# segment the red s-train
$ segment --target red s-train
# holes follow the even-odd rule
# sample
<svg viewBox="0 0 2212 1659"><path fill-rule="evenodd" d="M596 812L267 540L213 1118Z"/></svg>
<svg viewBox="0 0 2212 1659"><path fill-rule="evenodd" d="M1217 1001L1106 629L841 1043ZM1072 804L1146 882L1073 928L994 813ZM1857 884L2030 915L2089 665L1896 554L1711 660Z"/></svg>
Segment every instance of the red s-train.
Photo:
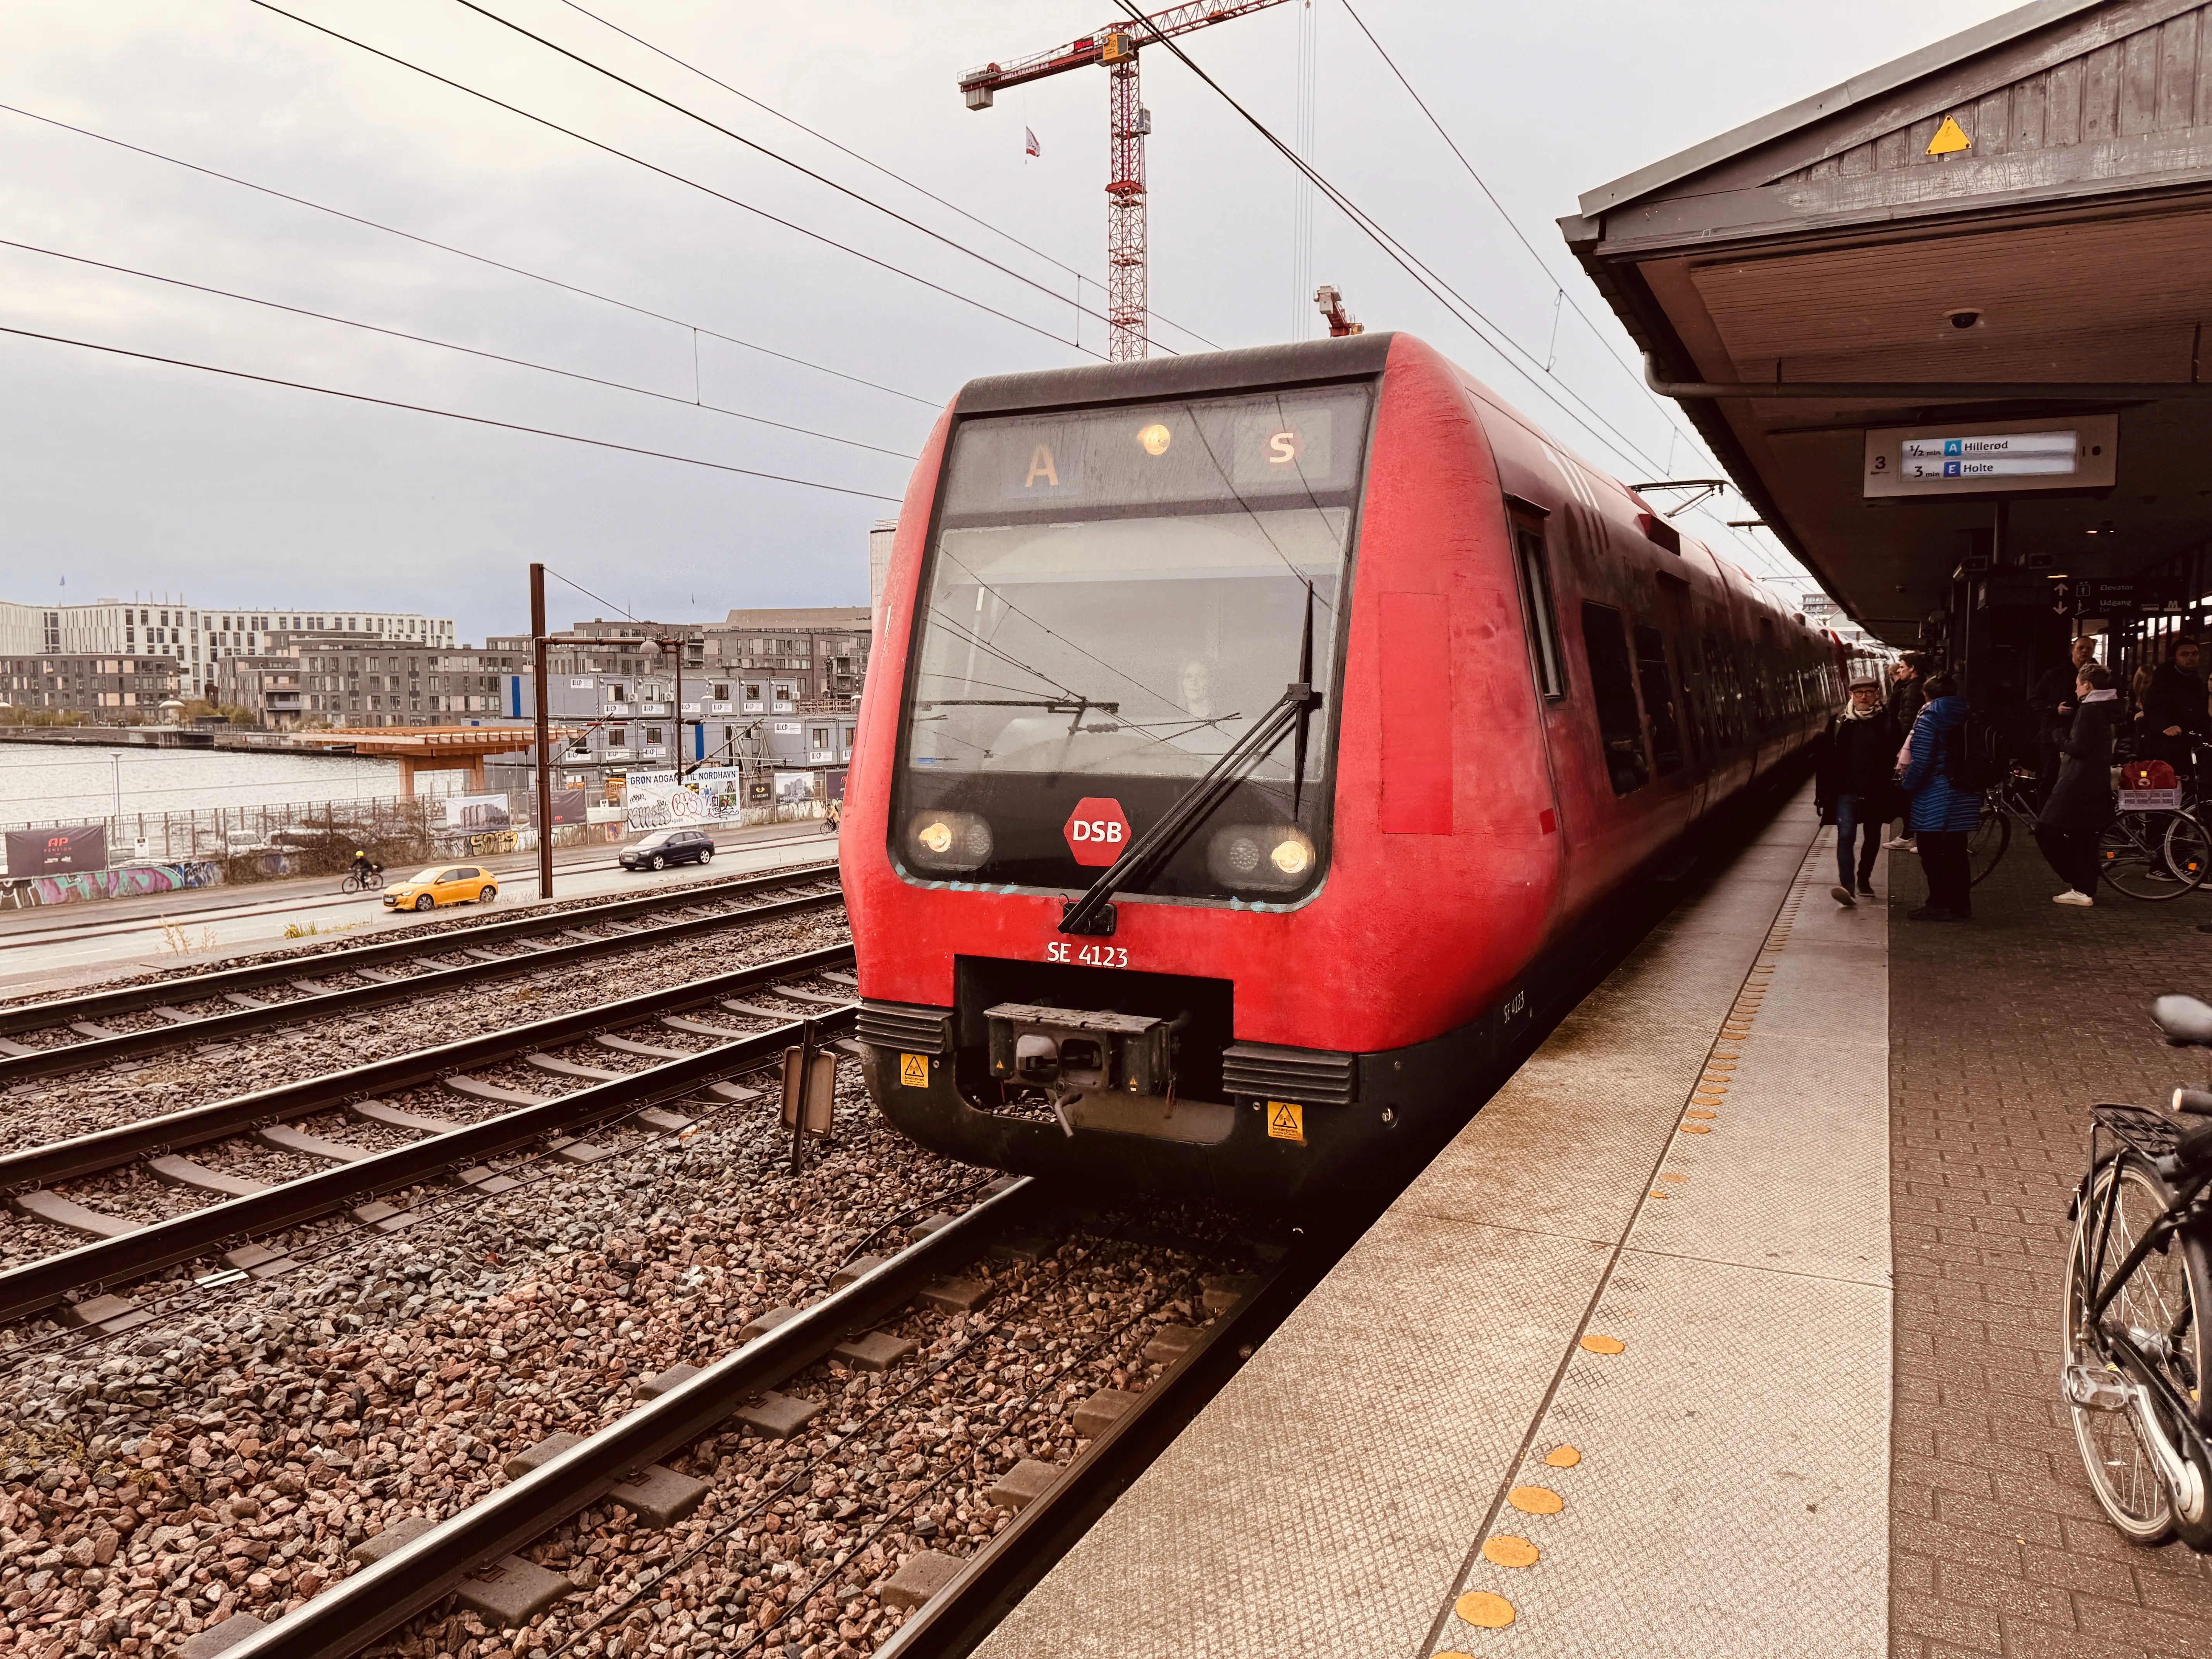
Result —
<svg viewBox="0 0 2212 1659"><path fill-rule="evenodd" d="M1316 1196L1387 1168L1466 1117L1607 921L1609 896L1671 857L1687 830L1802 750L1840 694L1840 650L1625 489L1574 459L1433 349L1407 335L1368 337L985 380L967 386L937 423L905 496L846 801L841 859L864 1000L859 1030L872 1097L902 1132L957 1158L1014 1171L1264 1197Z"/></svg>

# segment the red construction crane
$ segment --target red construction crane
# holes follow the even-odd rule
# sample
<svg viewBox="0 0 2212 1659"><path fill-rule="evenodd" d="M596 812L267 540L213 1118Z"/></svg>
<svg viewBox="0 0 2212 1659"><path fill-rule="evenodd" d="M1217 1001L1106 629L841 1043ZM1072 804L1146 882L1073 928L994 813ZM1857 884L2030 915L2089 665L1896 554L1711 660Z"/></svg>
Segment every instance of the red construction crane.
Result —
<svg viewBox="0 0 2212 1659"><path fill-rule="evenodd" d="M958 81L969 109L991 108L996 92L1092 64L1105 66L1110 72L1108 275L1109 357L1114 361L1140 360L1148 354L1147 245L1144 143L1152 124L1139 97L1138 53L1143 46L1267 9L1284 0L1197 0L1151 15L1142 23L1122 20L1060 47L1005 64L993 63L963 74Z"/></svg>

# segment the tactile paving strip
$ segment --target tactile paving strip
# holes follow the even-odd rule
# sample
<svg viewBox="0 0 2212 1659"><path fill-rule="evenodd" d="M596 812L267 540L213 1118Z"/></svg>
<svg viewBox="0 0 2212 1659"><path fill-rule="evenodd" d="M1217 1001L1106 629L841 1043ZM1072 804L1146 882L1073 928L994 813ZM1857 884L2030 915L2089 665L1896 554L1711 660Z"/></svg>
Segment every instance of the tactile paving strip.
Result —
<svg viewBox="0 0 2212 1659"><path fill-rule="evenodd" d="M1845 911L1825 898L1832 841L1824 834L1807 857L1714 1049L1614 1267L1522 1455L1500 1473L1500 1490L1538 1481L1561 1498L1555 1513L1532 1516L1504 1501L1487 1532L1510 1540L1506 1560L1538 1557L1517 1568L1477 1547L1440 1612L1428 1646L1431 1653L1605 1659L1624 1653L1692 1656L1879 1656L1887 1652L1891 1291L1887 1191L1887 910L1875 903ZM1543 1454L1562 1443L1580 1454L1571 1469L1547 1468Z"/></svg>
<svg viewBox="0 0 2212 1659"><path fill-rule="evenodd" d="M1674 914L1569 1018L1192 1425L1001 1625L980 1651L994 1659L1287 1659L1422 1654L1437 1624L1437 1595L1462 1573L1505 1470L1514 1468L1662 1153L1673 1151L1688 1091L1706 1073L1714 1034L1741 1006L1747 977L1801 871L1814 831L1808 801L1799 801L1707 891ZM1530 1531L1562 1517L1514 1516Z"/></svg>

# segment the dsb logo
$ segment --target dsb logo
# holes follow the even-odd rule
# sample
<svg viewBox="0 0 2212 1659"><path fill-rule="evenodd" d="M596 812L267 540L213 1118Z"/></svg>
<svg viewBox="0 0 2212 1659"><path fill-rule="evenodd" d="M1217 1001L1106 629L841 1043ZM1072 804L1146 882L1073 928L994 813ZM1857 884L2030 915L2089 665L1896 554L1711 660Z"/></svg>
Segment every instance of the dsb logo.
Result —
<svg viewBox="0 0 2212 1659"><path fill-rule="evenodd" d="M1126 849L1131 835L1129 823L1118 800L1109 798L1087 798L1078 802L1062 831L1076 863L1085 866L1103 867L1113 865Z"/></svg>

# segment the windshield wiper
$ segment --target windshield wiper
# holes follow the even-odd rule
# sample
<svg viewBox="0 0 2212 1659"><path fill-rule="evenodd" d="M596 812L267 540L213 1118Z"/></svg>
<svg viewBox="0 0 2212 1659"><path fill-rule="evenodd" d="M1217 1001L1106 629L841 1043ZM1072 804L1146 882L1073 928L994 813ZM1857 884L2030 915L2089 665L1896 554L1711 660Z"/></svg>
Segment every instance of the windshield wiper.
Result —
<svg viewBox="0 0 2212 1659"><path fill-rule="evenodd" d="M1322 699L1311 685L1312 591L1310 585L1300 657L1301 679L1288 685L1283 696L1144 834L1134 838L1123 854L1077 901L1065 904L1058 930L1061 934L1110 937L1117 926L1112 896L1150 872L1171 856L1290 731L1297 731L1295 789L1302 777L1310 718Z"/></svg>

